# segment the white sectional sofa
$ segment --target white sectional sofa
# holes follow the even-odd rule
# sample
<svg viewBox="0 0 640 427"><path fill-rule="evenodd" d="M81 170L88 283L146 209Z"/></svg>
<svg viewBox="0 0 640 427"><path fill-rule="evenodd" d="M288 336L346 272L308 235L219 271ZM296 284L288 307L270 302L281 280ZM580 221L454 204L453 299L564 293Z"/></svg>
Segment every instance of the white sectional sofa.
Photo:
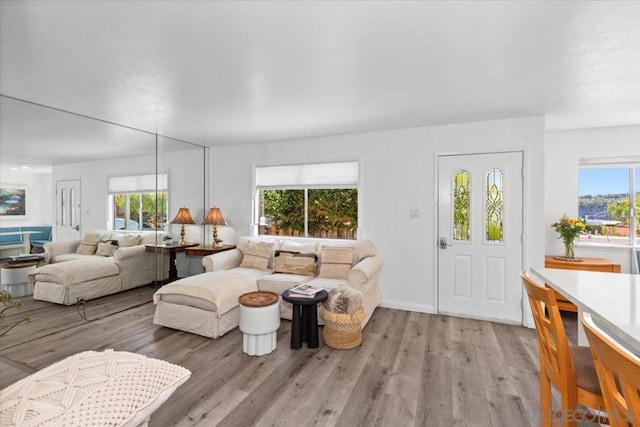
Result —
<svg viewBox="0 0 640 427"><path fill-rule="evenodd" d="M336 288L342 284L348 285L362 292L364 297L365 320L363 326L367 323L376 307L382 302L382 295L378 282L379 275L383 262L382 258L377 252L375 245L370 240L340 240L326 239L258 236L239 238L236 249L203 257L202 264L207 272L221 270L227 270L256 280L259 290L275 292L280 296L283 291L299 284L305 283L326 289ZM265 242L273 244L274 251L286 251L317 254L318 260L318 267L315 274L311 276L292 274L274 273L274 262L272 258L269 262L269 268L265 270L240 267L249 242ZM354 258L346 279L326 278L318 274L322 265L322 252L325 247L350 247L354 249ZM291 304L281 300L281 317L287 319L291 319Z"/></svg>
<svg viewBox="0 0 640 427"><path fill-rule="evenodd" d="M48 264L37 269L29 275L28 279L34 286L34 299L69 305L75 304L78 297L87 300L149 284L155 280L168 277L164 267L168 270L168 258L159 263L155 253L147 252L145 245L161 242L164 232L146 231L134 233L126 233L98 230L90 233L98 234L101 242L115 240L122 244L126 238L139 237L139 241L134 246L118 247L110 257L94 254L85 254L76 252L82 241L62 241L46 243L44 247L45 260Z"/></svg>
<svg viewBox="0 0 640 427"><path fill-rule="evenodd" d="M260 290L274 292L280 296L281 318L292 319L292 309L290 304L282 300L281 295L283 291L299 284L307 283L326 289L338 288L342 283L363 292L365 317L363 323L364 327L382 300L378 279L382 264L382 258L370 240L332 240L324 239L257 236L239 238L236 249L226 251L203 257L202 263L207 272L176 281L162 288L154 295L155 310L154 324L181 330L213 338L221 336L239 325L239 308L237 300L242 293ZM316 268L305 271L308 275L277 272L276 251L304 254L314 254L318 259ZM322 256L326 248L346 248L352 248L352 257L341 271L342 278L323 277L332 273L324 269ZM260 242L269 244L270 252L261 268L243 266L248 248ZM204 288L211 296L204 296ZM220 304L223 296L226 304Z"/></svg>

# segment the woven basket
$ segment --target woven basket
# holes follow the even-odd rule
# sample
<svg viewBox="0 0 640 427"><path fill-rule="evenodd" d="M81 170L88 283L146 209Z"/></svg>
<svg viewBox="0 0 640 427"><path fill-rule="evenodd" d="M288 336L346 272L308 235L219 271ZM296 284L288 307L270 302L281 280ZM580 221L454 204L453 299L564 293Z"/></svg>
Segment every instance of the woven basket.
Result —
<svg viewBox="0 0 640 427"><path fill-rule="evenodd" d="M339 314L323 309L322 312L324 320L323 337L325 344L333 348L340 349L349 349L354 348L360 345L362 341L362 323L365 317L363 308L360 307L350 314Z"/></svg>

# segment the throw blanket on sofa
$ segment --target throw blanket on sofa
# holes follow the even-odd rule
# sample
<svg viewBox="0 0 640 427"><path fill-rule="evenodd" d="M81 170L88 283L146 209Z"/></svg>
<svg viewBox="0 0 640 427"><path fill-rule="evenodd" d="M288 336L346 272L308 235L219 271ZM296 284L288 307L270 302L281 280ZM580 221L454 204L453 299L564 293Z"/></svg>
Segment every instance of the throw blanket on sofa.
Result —
<svg viewBox="0 0 640 427"><path fill-rule="evenodd" d="M224 270L200 274L181 279L164 286L154 293L153 300L155 305L159 302L162 295L171 294L188 296L203 299L212 303L217 307L217 317L238 306L238 296L247 292L252 292L257 290L255 280L249 278L236 273L229 272Z"/></svg>

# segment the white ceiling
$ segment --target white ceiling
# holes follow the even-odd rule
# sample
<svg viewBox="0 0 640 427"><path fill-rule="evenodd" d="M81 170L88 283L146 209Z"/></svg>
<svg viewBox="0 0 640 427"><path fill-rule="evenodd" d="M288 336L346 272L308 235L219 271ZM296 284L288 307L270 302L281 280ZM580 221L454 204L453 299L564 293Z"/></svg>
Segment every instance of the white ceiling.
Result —
<svg viewBox="0 0 640 427"><path fill-rule="evenodd" d="M640 1L512 1L430 2L410 1L225 2L199 1L2 1L0 7L0 93L7 95L207 145L273 140L544 114L548 130L640 124ZM12 141L6 135L1 142L6 153Z"/></svg>

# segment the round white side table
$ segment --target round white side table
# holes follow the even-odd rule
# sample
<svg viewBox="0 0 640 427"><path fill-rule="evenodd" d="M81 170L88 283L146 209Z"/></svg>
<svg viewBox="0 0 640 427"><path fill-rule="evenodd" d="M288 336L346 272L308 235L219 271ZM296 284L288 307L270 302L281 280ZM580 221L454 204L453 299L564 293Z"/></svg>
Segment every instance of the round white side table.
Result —
<svg viewBox="0 0 640 427"><path fill-rule="evenodd" d="M240 306L240 316L239 327L243 334L243 352L251 356L260 356L270 353L276 349L277 343L277 330L280 325L280 307L278 295L272 292L259 291L242 294L238 300Z"/></svg>
<svg viewBox="0 0 640 427"><path fill-rule="evenodd" d="M6 290L11 294L13 298L24 297L33 293L33 285L27 282L27 275L36 269L37 262L20 262L16 263L12 263L2 264L0 267L0 290Z"/></svg>

